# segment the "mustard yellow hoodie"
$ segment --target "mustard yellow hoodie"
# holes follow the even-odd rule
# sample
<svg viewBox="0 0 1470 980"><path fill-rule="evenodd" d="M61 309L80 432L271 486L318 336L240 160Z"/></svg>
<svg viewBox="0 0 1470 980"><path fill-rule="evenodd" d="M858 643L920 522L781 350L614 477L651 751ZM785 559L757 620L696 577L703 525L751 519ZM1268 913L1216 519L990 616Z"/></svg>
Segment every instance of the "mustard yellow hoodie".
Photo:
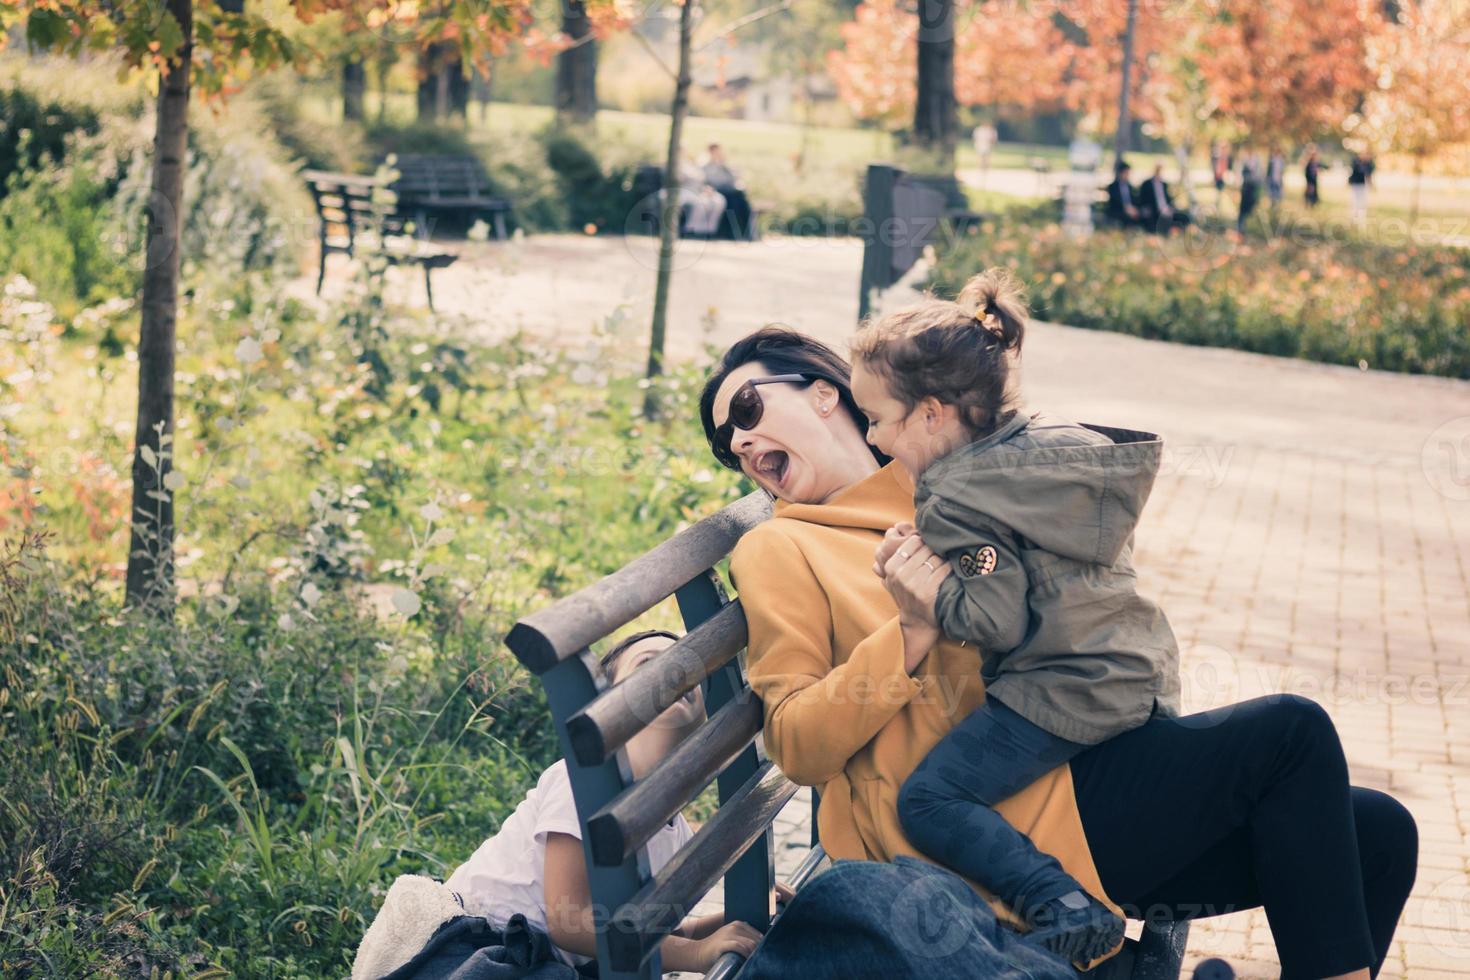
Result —
<svg viewBox="0 0 1470 980"><path fill-rule="evenodd" d="M747 533L731 555L731 574L749 622L748 669L750 683L764 703L766 752L794 782L817 787L821 795L818 824L821 842L832 857L889 861L899 855L920 856L901 831L895 802L903 781L949 729L984 701L978 651L944 638L910 676L905 670L896 605L872 569L874 551L885 530L898 521L913 521L913 482L896 461L819 505L776 502L773 518ZM1061 766L995 808L1092 894L1122 915L1104 893L1084 835L1068 767ZM1017 921L1004 905L972 881L1002 917Z"/></svg>

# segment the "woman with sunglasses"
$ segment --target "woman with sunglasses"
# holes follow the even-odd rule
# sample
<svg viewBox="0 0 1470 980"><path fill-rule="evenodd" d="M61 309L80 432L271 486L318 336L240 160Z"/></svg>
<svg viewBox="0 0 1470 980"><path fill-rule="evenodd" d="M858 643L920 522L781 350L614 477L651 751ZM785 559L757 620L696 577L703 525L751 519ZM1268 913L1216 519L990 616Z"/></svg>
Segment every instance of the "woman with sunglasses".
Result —
<svg viewBox="0 0 1470 980"><path fill-rule="evenodd" d="M819 834L832 857L889 861L901 855L920 856L902 833L897 813L898 789L931 747L984 700L977 652L939 634L933 602L950 563L926 547L914 548L898 571L881 580L872 570L872 553L888 527L914 519L911 478L866 441L845 361L827 346L789 330L767 327L732 346L708 380L699 403L704 430L717 460L749 477L776 501L774 517L745 535L731 557L731 573L749 624L749 682L765 704L764 745L789 778L820 790ZM1330 971L1351 978L1378 974L1414 878L1418 839L1412 816L1388 794L1351 786L1341 745L1327 712L1309 699L1282 694L1179 718L1158 717L1061 765L995 808L1100 902L1131 917L1178 918L1223 914L1264 905L1288 976L1325 976L1329 971L1293 970L1291 963L1371 963L1371 968ZM1320 815L1335 808L1352 817L1324 823ZM1001 919L1017 922L1010 910L992 901Z"/></svg>

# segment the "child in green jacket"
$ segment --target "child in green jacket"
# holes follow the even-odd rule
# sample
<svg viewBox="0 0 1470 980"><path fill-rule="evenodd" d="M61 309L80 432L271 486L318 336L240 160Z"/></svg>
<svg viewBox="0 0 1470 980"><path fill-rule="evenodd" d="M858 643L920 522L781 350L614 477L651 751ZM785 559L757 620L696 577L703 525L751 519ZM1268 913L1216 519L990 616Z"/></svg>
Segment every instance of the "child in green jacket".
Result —
<svg viewBox="0 0 1470 980"><path fill-rule="evenodd" d="M1017 411L1010 369L1023 337L1027 311L1016 283L1001 269L972 278L955 303L929 300L869 323L853 343L852 393L869 420L868 441L906 467L915 479L915 524L891 528L874 559L880 577L923 544L948 561L953 571L939 583L934 618L945 635L974 644L981 655L987 701L945 736L906 781L899 798L899 820L914 847L989 888L1030 924L1032 941L1079 963L1105 954L1122 941L1124 923L991 808L1086 748L1143 724L1156 709L1178 713L1177 642L1161 610L1136 592L1131 556L1132 534L1159 467L1162 441L1152 434L1093 426Z"/></svg>

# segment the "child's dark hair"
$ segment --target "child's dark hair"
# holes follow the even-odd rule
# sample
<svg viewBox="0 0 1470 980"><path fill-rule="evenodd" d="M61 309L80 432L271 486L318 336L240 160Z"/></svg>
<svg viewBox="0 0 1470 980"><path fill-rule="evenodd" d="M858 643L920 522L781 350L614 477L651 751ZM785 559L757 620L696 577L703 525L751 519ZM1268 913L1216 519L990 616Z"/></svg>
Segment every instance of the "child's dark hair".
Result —
<svg viewBox="0 0 1470 980"><path fill-rule="evenodd" d="M1005 269L993 268L969 279L954 303L932 298L866 323L851 345L851 356L884 379L896 399L911 411L926 396L956 407L972 438L980 438L996 429L1013 414L1015 395L1010 383L1012 359L1008 355L1021 349L1028 312L1021 284Z"/></svg>
<svg viewBox="0 0 1470 980"><path fill-rule="evenodd" d="M600 658L599 665L606 677L611 680L615 672L619 660L626 651L641 641L657 636L666 637L676 642L682 637L670 631L661 629L651 629L634 633L620 640Z"/></svg>

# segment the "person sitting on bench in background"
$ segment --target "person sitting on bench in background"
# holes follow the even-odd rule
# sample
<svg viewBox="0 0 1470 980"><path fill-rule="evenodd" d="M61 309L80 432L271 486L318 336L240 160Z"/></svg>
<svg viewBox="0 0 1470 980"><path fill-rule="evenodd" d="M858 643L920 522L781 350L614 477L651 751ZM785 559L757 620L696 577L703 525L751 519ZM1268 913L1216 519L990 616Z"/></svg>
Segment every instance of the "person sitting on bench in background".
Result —
<svg viewBox="0 0 1470 980"><path fill-rule="evenodd" d="M1120 160L1115 166L1115 178L1107 187L1108 198L1106 216L1110 222L1123 227L1137 227L1143 224L1142 212L1139 207L1136 200L1137 195L1130 183L1131 167L1126 161Z"/></svg>
<svg viewBox="0 0 1470 980"><path fill-rule="evenodd" d="M688 238L707 239L715 237L718 230L721 217L726 207L725 198L714 188L707 183L702 169L690 159L686 158L680 162L678 174L680 207L688 209L681 226L681 235Z"/></svg>
<svg viewBox="0 0 1470 980"><path fill-rule="evenodd" d="M735 240L753 240L751 224L752 218L752 209L745 192L742 181L729 165L720 144L711 142L708 147L703 169L704 178L708 185L721 194L725 202L726 221L720 226L720 231Z"/></svg>
<svg viewBox="0 0 1470 980"><path fill-rule="evenodd" d="M1189 210L1176 208L1172 201L1168 184L1163 178L1163 164L1156 164L1150 179L1140 186L1138 194L1139 204L1145 226L1157 233L1167 235L1175 228L1187 227L1192 221Z"/></svg>

